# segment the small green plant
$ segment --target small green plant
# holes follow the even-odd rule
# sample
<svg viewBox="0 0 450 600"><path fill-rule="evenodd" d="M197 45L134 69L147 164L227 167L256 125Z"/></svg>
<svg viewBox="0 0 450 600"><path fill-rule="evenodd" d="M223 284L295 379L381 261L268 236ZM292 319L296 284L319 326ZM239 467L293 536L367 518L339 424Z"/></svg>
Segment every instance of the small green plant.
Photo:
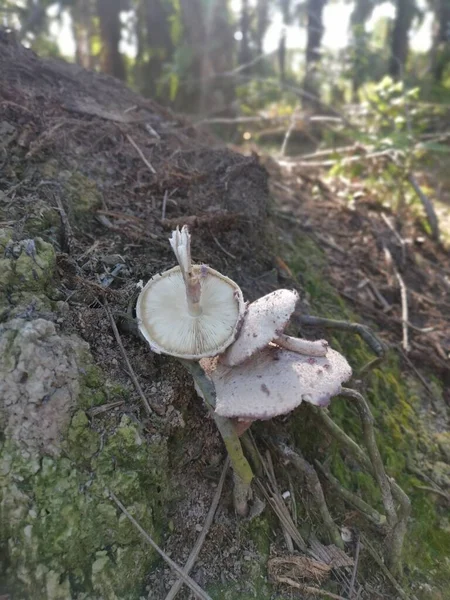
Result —
<svg viewBox="0 0 450 600"><path fill-rule="evenodd" d="M364 178L370 186L372 196L400 213L407 207L416 212L422 203L427 213L429 231L437 237L436 226L429 212L432 208L423 190L418 186L413 174L430 163L437 154L450 154L450 147L444 143L445 139L437 133L430 132L434 120L439 119L439 108L419 102L419 88L406 89L403 82L395 82L389 77L385 77L378 83L368 83L362 90L363 102L352 126L347 128L346 136L354 141L353 154L337 151L337 160L330 171L334 175Z"/></svg>

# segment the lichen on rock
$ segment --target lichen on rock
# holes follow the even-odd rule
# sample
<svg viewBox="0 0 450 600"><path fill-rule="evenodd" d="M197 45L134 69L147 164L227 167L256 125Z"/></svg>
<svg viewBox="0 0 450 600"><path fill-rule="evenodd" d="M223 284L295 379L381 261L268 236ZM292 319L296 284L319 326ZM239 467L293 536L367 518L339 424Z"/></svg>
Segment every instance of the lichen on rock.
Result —
<svg viewBox="0 0 450 600"><path fill-rule="evenodd" d="M88 344L75 337L57 335L54 323L43 319L28 321L24 319L14 319L0 325L0 387L1 409L3 414L4 432L8 439L18 442L30 452L41 451L45 454L53 456L59 455L61 437L68 425L80 391L80 356L88 350Z"/></svg>
<svg viewBox="0 0 450 600"><path fill-rule="evenodd" d="M128 392L118 383L107 381L101 369L93 363L88 344L76 335L68 335L60 331L55 319L58 304L48 298L53 292L56 261L54 247L39 239L16 240L11 230L1 230L0 235L0 455L0 551L5 558L0 565L1 593L5 590L16 600L136 600L145 587L145 576L156 556L109 498L109 490L113 491L146 530L158 541L169 494L167 440L157 436L147 440L138 422L125 415L97 417L94 429L88 410L106 401L106 390L115 390L114 397L126 400Z"/></svg>

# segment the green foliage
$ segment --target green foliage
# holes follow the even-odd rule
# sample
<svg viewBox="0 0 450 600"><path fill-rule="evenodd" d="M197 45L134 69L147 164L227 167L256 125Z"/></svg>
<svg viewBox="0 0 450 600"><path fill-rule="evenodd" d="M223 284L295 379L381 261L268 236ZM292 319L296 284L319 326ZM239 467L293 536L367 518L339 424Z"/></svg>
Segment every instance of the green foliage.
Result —
<svg viewBox="0 0 450 600"><path fill-rule="evenodd" d="M346 129L345 136L364 148L360 161L348 161L348 155L336 153L337 162L331 170L332 175L344 174L350 177L364 178L370 186L372 196L379 199L380 203L387 204L395 209L409 205L418 213L421 202L408 181L410 174L419 168L431 162L435 153L443 155L450 154L450 146L436 140L422 138L433 118L439 118L442 109L419 102L420 88L406 89L403 83L394 81L391 77L386 76L378 83L368 83L360 91L362 99L361 110L356 123L357 127ZM377 160L371 161L371 154Z"/></svg>

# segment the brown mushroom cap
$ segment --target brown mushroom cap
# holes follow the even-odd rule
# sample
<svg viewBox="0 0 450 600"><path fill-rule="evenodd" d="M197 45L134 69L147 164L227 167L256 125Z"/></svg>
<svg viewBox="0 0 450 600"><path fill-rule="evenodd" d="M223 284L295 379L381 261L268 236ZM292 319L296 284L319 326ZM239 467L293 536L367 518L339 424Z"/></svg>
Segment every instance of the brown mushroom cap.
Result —
<svg viewBox="0 0 450 600"><path fill-rule="evenodd" d="M215 385L217 398L216 413L225 417L251 420L267 419L290 412L304 401L320 406L326 406L332 397L340 392L342 383L351 377L352 371L345 358L336 351L329 348L325 357L309 357L271 345L249 358L245 363L232 367L219 363L210 376Z"/></svg>
<svg viewBox="0 0 450 600"><path fill-rule="evenodd" d="M221 362L226 365L231 366L239 365L255 353L266 346L283 331L293 312L298 299L298 293L292 290L280 289L264 296L249 305L240 331L236 340L221 357Z"/></svg>

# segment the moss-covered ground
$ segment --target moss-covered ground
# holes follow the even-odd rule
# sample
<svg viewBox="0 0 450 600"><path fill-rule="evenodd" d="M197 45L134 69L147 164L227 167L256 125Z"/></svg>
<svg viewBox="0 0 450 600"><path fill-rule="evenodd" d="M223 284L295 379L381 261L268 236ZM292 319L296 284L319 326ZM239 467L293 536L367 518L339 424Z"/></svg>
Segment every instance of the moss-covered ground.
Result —
<svg viewBox="0 0 450 600"><path fill-rule="evenodd" d="M450 484L450 468L448 462L448 434L435 432L436 403L441 402L443 412L446 407L442 398L442 384L430 374L435 398L432 405L429 395L414 376L402 368L399 355L390 349L385 360L367 376L365 382L366 392L376 423L377 440L388 474L396 479L410 497L412 504L412 511L404 547L404 584L420 581L429 585L414 586L417 597L432 598L450 598L450 531L447 506L439 496L423 489L423 482L416 473L421 471L425 476L438 473L445 488ZM286 256L289 266L302 283L311 306L311 313L323 317L359 322L358 316L346 304L327 280L325 255L308 236L298 235ZM344 458L336 442L330 441L327 452L332 472L344 486L359 494L367 501L382 512L380 493L372 477ZM375 356L363 341L352 333L334 331L331 344L347 357L355 373ZM333 419L358 442L362 443L360 421L356 410L349 400L338 398L332 402L330 410ZM308 456L315 456L322 441L316 434L306 410L300 410L295 420L294 435L299 448ZM373 327L376 334L376 323L364 323Z"/></svg>

